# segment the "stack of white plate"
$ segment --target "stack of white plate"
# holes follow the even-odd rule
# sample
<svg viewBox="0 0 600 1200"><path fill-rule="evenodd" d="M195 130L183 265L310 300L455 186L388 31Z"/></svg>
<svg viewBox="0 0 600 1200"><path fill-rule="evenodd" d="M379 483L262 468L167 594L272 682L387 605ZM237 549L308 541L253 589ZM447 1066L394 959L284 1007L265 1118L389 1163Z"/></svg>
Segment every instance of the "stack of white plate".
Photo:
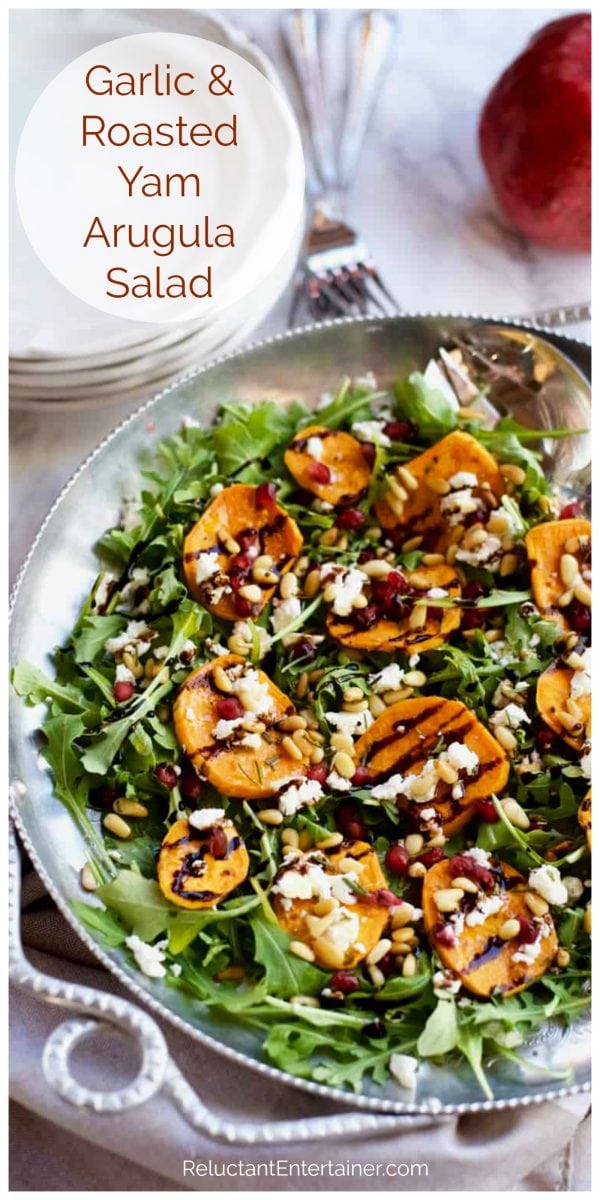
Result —
<svg viewBox="0 0 600 1200"><path fill-rule="evenodd" d="M88 306L69 293L43 266L28 242L17 213L13 211L11 225L10 401L15 408L68 410L87 408L112 401L140 401L201 363L244 342L272 308L291 277L298 254L302 234L301 221L289 245L251 297L234 304L219 315L173 326L119 320ZM262 53L220 17L190 10L94 10L38 10L34 24L25 10L12 13L12 49L14 62L29 64L29 73L15 72L16 94L12 107L13 156L27 114L43 88L72 59L104 41L134 33L167 30L208 38L238 52L280 88L274 69Z"/></svg>

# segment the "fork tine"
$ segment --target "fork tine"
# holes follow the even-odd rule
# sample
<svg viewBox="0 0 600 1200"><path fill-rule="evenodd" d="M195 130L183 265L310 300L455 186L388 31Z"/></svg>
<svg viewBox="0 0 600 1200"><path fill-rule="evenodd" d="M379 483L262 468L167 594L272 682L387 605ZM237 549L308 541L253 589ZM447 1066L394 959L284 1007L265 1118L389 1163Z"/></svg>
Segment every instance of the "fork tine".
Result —
<svg viewBox="0 0 600 1200"><path fill-rule="evenodd" d="M345 316L353 315L353 307L337 286L336 282L331 275L321 275L312 278L318 278L319 288L322 296L326 297L334 310L334 315Z"/></svg>
<svg viewBox="0 0 600 1200"><path fill-rule="evenodd" d="M391 304L393 314L401 313L401 308L396 299L383 282L373 262L359 264L366 274L372 281L380 291L387 301L390 306Z"/></svg>

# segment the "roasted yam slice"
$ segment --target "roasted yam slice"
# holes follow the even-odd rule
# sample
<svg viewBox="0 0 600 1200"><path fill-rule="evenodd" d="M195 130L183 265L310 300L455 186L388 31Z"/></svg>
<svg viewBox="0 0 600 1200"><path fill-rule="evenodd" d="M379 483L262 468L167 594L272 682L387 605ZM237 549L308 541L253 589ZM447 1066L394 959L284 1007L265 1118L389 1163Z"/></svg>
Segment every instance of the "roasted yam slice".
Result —
<svg viewBox="0 0 600 1200"><path fill-rule="evenodd" d="M548 522L533 527L527 534L525 540L531 571L532 594L543 616L558 623L563 628L569 628L569 597L573 598L573 588L574 572L580 576L580 583L575 582L575 591L584 582L584 588L590 588L581 578L581 574L588 575L590 566L591 524L582 517Z"/></svg>
<svg viewBox="0 0 600 1200"><path fill-rule="evenodd" d="M586 840L590 853L592 849L592 793L590 788L580 805L578 811L578 818L579 824L585 831Z"/></svg>
<svg viewBox="0 0 600 1200"><path fill-rule="evenodd" d="M214 826L201 832L184 819L177 820L170 828L163 841L159 852L157 870L158 883L165 897L177 906L189 909L200 909L214 907L246 879L249 867L249 859L245 845L231 820L222 817Z"/></svg>
<svg viewBox="0 0 600 1200"><path fill-rule="evenodd" d="M422 906L425 929L431 944L445 967L459 977L464 987L477 996L488 997L494 993L513 994L522 990L544 975L553 961L558 947L556 934L551 915L534 919L524 900L528 887L526 879L508 864L492 859L488 867L494 881L493 888L479 891L477 895L465 891L459 908L455 913L440 911L436 896L443 907L445 899L438 896L460 886L452 859L445 859L429 869L423 881ZM512 937L500 936L510 933L505 924L510 920L514 921L514 932Z"/></svg>
<svg viewBox="0 0 600 1200"><path fill-rule="evenodd" d="M186 582L191 595L205 607L223 619L232 620L247 616L256 617L274 592L278 578L291 568L302 546L302 536L296 523L269 493L267 488L234 483L217 494L188 534L184 542L183 565ZM240 588L249 585L259 587L261 594L260 601L251 603L238 594ZM259 556L269 556L271 564L258 580L252 567Z"/></svg>
<svg viewBox="0 0 600 1200"><path fill-rule="evenodd" d="M355 751L358 763L364 762L370 772L373 785L378 786L396 776L418 775L432 759L442 736L448 748L455 742L461 743L477 756L478 764L471 763L472 774L459 770L454 784L438 776L433 795L417 803L396 790L398 806L408 811L417 824L421 823L420 813L434 807L446 835L451 836L473 818L475 801L503 791L508 778L509 766L506 754L491 734L461 702L434 696L427 696L398 702L389 707L369 728L356 743ZM462 796L453 798L453 787L462 782ZM390 782L390 794L396 786Z"/></svg>
<svg viewBox="0 0 600 1200"><path fill-rule="evenodd" d="M575 672L569 667L558 660L546 669L538 678L536 693L536 702L538 710L544 722L570 746L576 750L581 750L588 735L591 721L591 694L581 695L574 704L571 698L571 687ZM576 707L577 712L570 711L569 705Z"/></svg>
<svg viewBox="0 0 600 1200"><path fill-rule="evenodd" d="M451 607L417 604L418 613L423 614L423 623L415 624L415 603L425 600L430 589L439 589L447 593L447 598L456 601L460 598L461 585L454 569L445 563L438 566L424 567L404 573L409 585L405 615L399 620L385 615L385 607L369 627L361 629L360 624L365 622L365 612L370 613L370 604L377 604L376 597L370 596L368 609L357 610L348 618L338 617L331 609L326 620L331 637L347 646L371 651L400 650L408 654L432 649L443 643L454 629L460 627L461 609L457 606ZM393 585L383 580L376 583L379 594L384 598L386 586L393 592Z"/></svg>
<svg viewBox="0 0 600 1200"><path fill-rule="evenodd" d="M322 500L335 506L348 504L357 500L364 494L369 484L371 469L360 443L348 433L316 425L302 430L292 441L285 453L285 462L288 469L301 488L312 493ZM316 449L318 457L313 453Z"/></svg>
<svg viewBox="0 0 600 1200"><path fill-rule="evenodd" d="M305 775L309 758L292 756L284 744L291 735L278 728L278 722L295 711L292 703L272 682L265 673L257 669L252 673L255 683L262 689L266 688L271 702L267 711L260 713L257 719L265 729L261 732L245 731L239 723L226 738L216 738L214 732L219 722L228 719L227 712L232 706L232 693L220 690L218 680L233 667L240 666L247 672L247 664L236 655L224 655L191 673L181 686L174 705L174 725L177 738L199 774L207 779L221 794L232 797L259 800L274 795L287 777ZM246 711L246 719L251 720L251 711ZM233 721L238 719L233 709ZM250 743L241 740L249 736ZM233 695L233 707L237 703Z"/></svg>
<svg viewBox="0 0 600 1200"><path fill-rule="evenodd" d="M317 852L287 860L275 878L273 889L273 905L279 924L294 940L302 942L311 948L318 966L331 970L354 967L366 957L380 939L389 919L389 910L377 901L377 889L387 886L376 852L366 842L354 841L326 853ZM323 899L332 897L335 904L332 913L322 913ZM348 885L353 882L372 895L368 899L353 892Z"/></svg>
<svg viewBox="0 0 600 1200"><path fill-rule="evenodd" d="M484 509L496 507L498 499L505 489L496 461L490 453L471 435L459 431L451 433L405 465L413 481L411 489L403 487L406 499L392 491L388 492L392 508L385 495L374 507L382 527L404 530L407 538L422 536L428 551L445 552L451 540L452 529L441 505L444 497L440 492L450 479L462 472L476 477L479 486L472 488L473 496L481 501ZM402 490L402 472L397 479Z"/></svg>

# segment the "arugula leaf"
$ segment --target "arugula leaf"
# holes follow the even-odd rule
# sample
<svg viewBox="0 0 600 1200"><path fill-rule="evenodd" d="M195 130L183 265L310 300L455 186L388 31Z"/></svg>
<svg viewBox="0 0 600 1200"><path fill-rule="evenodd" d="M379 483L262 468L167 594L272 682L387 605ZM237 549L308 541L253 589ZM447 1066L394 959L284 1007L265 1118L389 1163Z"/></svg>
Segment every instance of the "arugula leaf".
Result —
<svg viewBox="0 0 600 1200"><path fill-rule="evenodd" d="M21 662L14 667L12 674L12 683L17 694L31 704L46 703L54 700L63 711L73 713L82 713L88 711L89 705L78 689L71 685L62 685L58 681L50 679L42 670L27 662Z"/></svg>
<svg viewBox="0 0 600 1200"><path fill-rule="evenodd" d="M422 437L432 442L457 428L458 424L457 413L450 400L442 391L431 387L421 373L413 372L409 377L396 382L394 389L397 416L401 419L409 421L414 425Z"/></svg>
<svg viewBox="0 0 600 1200"><path fill-rule="evenodd" d="M246 914L259 906L260 901L257 896L241 896L219 908L207 909L202 911L186 910L177 910L168 922L169 950L173 955L177 955L189 945L205 927L217 923L225 923Z"/></svg>
<svg viewBox="0 0 600 1200"><path fill-rule="evenodd" d="M126 927L144 941L151 942L159 934L164 932L173 913L173 908L163 895L156 881L144 877L134 870L121 870L111 882L100 887L96 893L108 908L115 911Z"/></svg>
<svg viewBox="0 0 600 1200"><path fill-rule="evenodd" d="M77 917L91 932L100 934L103 944L108 947L113 948L123 944L127 936L127 931L122 925L117 916L105 909L79 901L73 899L71 906Z"/></svg>
<svg viewBox="0 0 600 1200"><path fill-rule="evenodd" d="M458 1026L455 1001L451 998L439 999L435 1008L431 1013L418 1039L417 1050L422 1057L436 1057L451 1052L458 1044Z"/></svg>
<svg viewBox="0 0 600 1200"><path fill-rule="evenodd" d="M92 663L104 649L104 645L107 640L116 636L125 628L126 623L124 618L116 614L110 615L102 615L88 614L83 618L80 631L72 638L75 651L75 661L79 664Z"/></svg>
<svg viewBox="0 0 600 1200"><path fill-rule="evenodd" d="M272 401L266 401L256 405L225 405L222 410L222 417L214 432L214 447L220 470L226 476L234 475L243 467L256 461L266 459L278 445L287 444L295 433L300 416L304 416L306 411L297 403L286 408Z"/></svg>
<svg viewBox="0 0 600 1200"><path fill-rule="evenodd" d="M265 969L265 977L268 989L284 999L297 994L315 995L327 984L328 977L326 973L290 953L289 946L291 939L278 925L266 919L263 912L252 916L249 921L255 940L255 958Z"/></svg>

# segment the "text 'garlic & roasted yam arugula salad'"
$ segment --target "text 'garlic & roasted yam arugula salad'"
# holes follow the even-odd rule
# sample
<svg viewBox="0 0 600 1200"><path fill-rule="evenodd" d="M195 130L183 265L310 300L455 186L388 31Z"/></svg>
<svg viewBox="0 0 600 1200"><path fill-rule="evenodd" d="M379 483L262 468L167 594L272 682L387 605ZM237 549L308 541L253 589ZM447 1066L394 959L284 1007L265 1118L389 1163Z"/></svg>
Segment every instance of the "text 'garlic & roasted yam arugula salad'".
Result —
<svg viewBox="0 0 600 1200"><path fill-rule="evenodd" d="M379 1085L391 1078L410 1099L422 1060L464 1056L488 1096L485 1057L527 1060L526 1039L549 1018L570 1021L588 1004L590 909L590 526L577 502L554 496L540 466L539 435L505 417L489 428L480 420L486 401L473 385L465 409L437 364L411 375L385 395L368 380L342 387L310 413L302 404L225 405L210 430L187 418L181 432L161 442L139 498L126 500L121 525L104 535L98 549L105 564L66 644L56 651L54 679L23 662L14 670L14 687L29 703L47 703L43 751L57 792L91 847L76 915L105 946L125 946L133 967L260 1034L266 1061L294 1075L358 1091L367 1076Z"/></svg>

